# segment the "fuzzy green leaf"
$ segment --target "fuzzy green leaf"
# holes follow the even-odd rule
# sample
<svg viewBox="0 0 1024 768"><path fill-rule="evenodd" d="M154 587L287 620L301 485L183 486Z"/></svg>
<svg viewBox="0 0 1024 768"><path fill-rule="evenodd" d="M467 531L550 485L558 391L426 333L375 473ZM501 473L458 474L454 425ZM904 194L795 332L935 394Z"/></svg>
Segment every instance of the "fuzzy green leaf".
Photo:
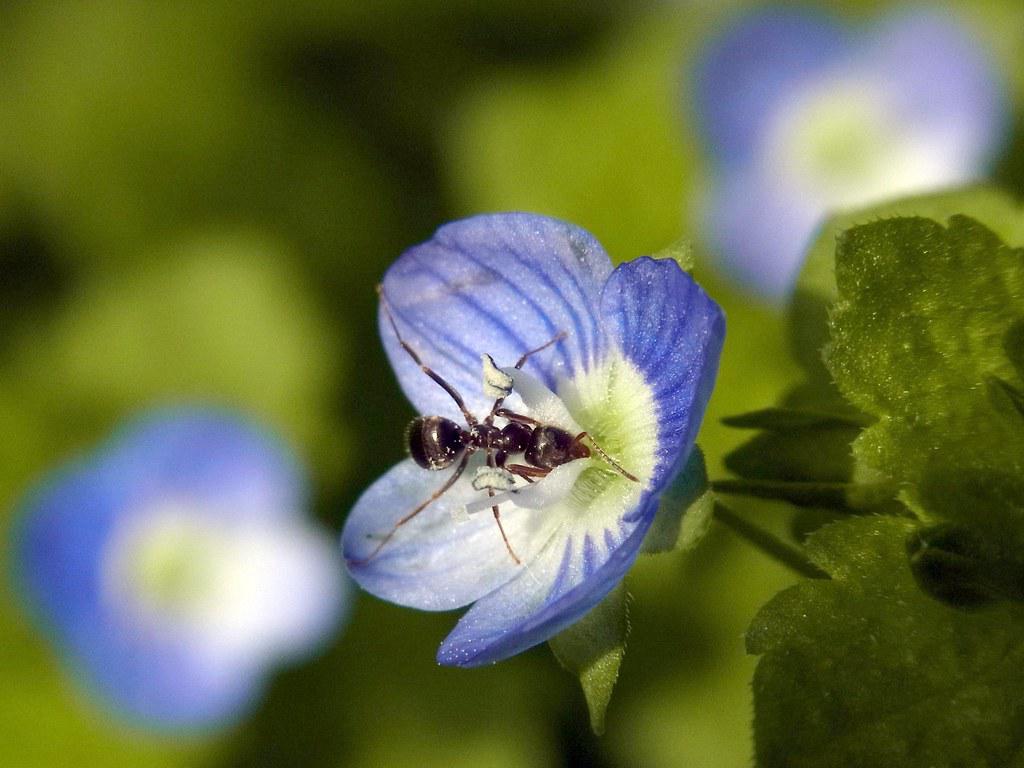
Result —
<svg viewBox="0 0 1024 768"><path fill-rule="evenodd" d="M854 482L855 468L850 446L868 420L857 411L843 407L833 409L785 407L761 410L724 419L725 425L743 428L761 428L760 432L726 456L724 462L727 469L739 476L738 480L720 480L713 483L713 489L720 493L786 501L797 506L849 511L872 510L893 500L896 490L891 482L860 477Z"/></svg>
<svg viewBox="0 0 1024 768"><path fill-rule="evenodd" d="M1008 358L1013 365L1021 379L1024 379L1024 318L1014 323L1008 330L1004 339L1003 346Z"/></svg>
<svg viewBox="0 0 1024 768"><path fill-rule="evenodd" d="M888 766L939 768L1024 765L1024 610L1008 602L969 612L952 608L922 593L908 566L906 547L916 527L910 521L867 516L829 525L809 537L806 554L833 579L806 581L777 595L757 615L747 635L748 651L762 656L754 680L756 753L761 768Z"/></svg>
<svg viewBox="0 0 1024 768"><path fill-rule="evenodd" d="M1014 200L997 190L983 187L963 189L905 198L862 209L838 214L830 219L821 227L806 256L790 309L790 333L795 354L807 370L817 377L827 377L821 363L821 351L828 341L828 314L837 297L834 266L837 240L843 232L856 226L880 222L896 217L923 217L942 222L957 214L967 215L984 224L1010 245L1024 245L1024 212Z"/></svg>
<svg viewBox="0 0 1024 768"><path fill-rule="evenodd" d="M853 444L857 460L907 485L906 500L925 517L918 488L930 478L967 470L995 478L1024 476L1024 430L1013 400L989 385L993 377L1019 389L1023 382L1005 347L1024 315L1024 250L1007 247L992 231L970 218L953 215L947 227L924 218L893 219L856 227L839 237L836 259L836 277L839 297L831 316L832 343L825 360L843 394L857 406L880 419Z"/></svg>
<svg viewBox="0 0 1024 768"><path fill-rule="evenodd" d="M589 710L592 729L599 735L603 733L605 715L625 652L625 646L629 628L626 590L620 583L606 598L579 621L550 640L549 645L558 661L565 669L579 678Z"/></svg>

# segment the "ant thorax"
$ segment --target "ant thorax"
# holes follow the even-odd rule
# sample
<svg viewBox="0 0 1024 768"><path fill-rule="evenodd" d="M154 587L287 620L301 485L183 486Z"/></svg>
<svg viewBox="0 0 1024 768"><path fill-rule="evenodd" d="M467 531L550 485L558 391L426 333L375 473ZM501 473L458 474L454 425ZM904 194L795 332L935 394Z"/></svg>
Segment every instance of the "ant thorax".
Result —
<svg viewBox="0 0 1024 768"><path fill-rule="evenodd" d="M546 506L569 493L592 455L585 442L587 434L571 415L563 402L537 378L520 369L501 369L488 354L482 356L484 394L508 403L508 409L497 409L493 427L501 430L525 426L519 417L530 421L528 444L523 446L522 454L500 462L490 461L477 466L471 482L474 490L482 492L480 498L467 504L459 513L472 515L489 510L493 512L509 502L520 508L538 509ZM545 461L539 451L531 456L531 448L557 441L561 450L554 460ZM512 413L512 419L499 414Z"/></svg>
<svg viewBox="0 0 1024 768"><path fill-rule="evenodd" d="M587 434L568 412L545 387L519 368L500 369L489 354L483 354L482 359L483 395L495 398L495 403L504 403L512 394L517 377L524 392L532 390L535 395L543 391L542 397L527 398L532 401L529 407L522 399L523 407L494 408L491 413L507 421L501 432L509 444L507 452L522 452L526 465L518 475L528 481L541 475L528 468L551 470L569 462L591 457L591 450L583 439ZM513 479L489 468L477 472L474 482L474 488L488 487L507 491ZM504 459L496 462L498 470L505 465ZM545 407L548 402L553 405Z"/></svg>

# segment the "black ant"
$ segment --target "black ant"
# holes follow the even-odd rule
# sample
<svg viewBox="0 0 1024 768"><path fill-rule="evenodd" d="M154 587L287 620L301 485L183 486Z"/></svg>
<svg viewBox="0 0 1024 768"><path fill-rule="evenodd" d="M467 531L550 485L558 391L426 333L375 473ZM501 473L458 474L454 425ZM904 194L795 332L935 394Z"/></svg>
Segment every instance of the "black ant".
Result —
<svg viewBox="0 0 1024 768"><path fill-rule="evenodd" d="M418 355L400 334L382 286L377 289L387 319L400 345L426 375L444 389L461 411L466 422L466 428L443 416L421 416L414 419L406 432L410 457L422 468L433 471L443 470L458 462L453 473L436 492L396 522L368 556L356 562L365 563L375 557L400 528L448 491L462 475L472 455L480 449L486 453L487 465L492 472L481 472L474 481L475 490L486 490L493 498L496 489L512 490L515 476L530 483L549 474L554 468L578 459L590 458L592 448L616 471L633 482L639 482L638 478L624 469L601 449L585 431L575 435L557 426L541 423L534 419L502 407L504 400L512 391L512 377L497 368L490 356L483 355L485 393L495 395L495 400L486 417L480 421L468 410L462 397L445 379L423 363ZM548 348L566 337L565 332L560 332L544 344L523 354L513 368L519 370L531 356ZM492 505L492 512L508 552L517 565L521 564L506 535L497 505ZM507 463L514 454L523 454L523 463ZM500 428L494 425L495 418L504 418L508 423Z"/></svg>

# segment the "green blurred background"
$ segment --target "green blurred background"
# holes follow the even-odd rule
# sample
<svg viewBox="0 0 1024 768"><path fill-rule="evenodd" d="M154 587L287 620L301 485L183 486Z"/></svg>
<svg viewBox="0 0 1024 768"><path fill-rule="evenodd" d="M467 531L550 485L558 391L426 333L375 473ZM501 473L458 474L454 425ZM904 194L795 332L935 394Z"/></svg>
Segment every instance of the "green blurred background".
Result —
<svg viewBox="0 0 1024 768"><path fill-rule="evenodd" d="M502 0L146 3L8 1L0 6L0 493L5 528L25 490L49 466L94 444L127 416L152 404L198 400L241 406L282 432L307 462L315 484L316 515L335 533L363 487L403 456L402 429L412 415L385 361L376 331L374 286L391 260L447 220L482 211L528 210L569 219L595 233L617 262L691 238L702 255L691 212L706 173L686 98L689 61L741 3ZM644 557L630 577L632 635L603 738L591 736L579 687L543 646L492 668L468 671L439 668L433 655L456 616L417 613L360 594L348 625L319 659L277 674L256 713L226 733L176 738L126 729L87 700L22 613L6 582L0 600L0 763L12 766L693 766L749 765L752 659L743 653L743 631L757 607L794 577L717 527L693 554ZM783 314L737 293L700 261L697 275L726 308L730 325L719 382L701 437L712 476L722 476L721 457L746 436L718 424L721 416L768 405L801 375L788 356ZM1024 89L1024 6L1008 0L954 6L974 24L1019 95ZM1023 154L1009 150L996 179L1018 194L1024 186ZM853 19L870 19L879 3L828 3ZM750 507L747 511L784 527L787 510Z"/></svg>

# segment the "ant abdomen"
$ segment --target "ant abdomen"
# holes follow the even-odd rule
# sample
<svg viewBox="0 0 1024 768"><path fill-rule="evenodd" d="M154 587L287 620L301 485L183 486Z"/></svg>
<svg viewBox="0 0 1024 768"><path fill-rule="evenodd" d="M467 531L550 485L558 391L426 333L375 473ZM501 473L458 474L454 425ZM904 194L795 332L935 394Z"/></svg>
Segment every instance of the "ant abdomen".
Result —
<svg viewBox="0 0 1024 768"><path fill-rule="evenodd" d="M462 427L452 420L439 416L416 417L410 424L407 431L407 443L410 455L417 465L423 468L436 471L450 467L464 452L468 442L468 435Z"/></svg>

